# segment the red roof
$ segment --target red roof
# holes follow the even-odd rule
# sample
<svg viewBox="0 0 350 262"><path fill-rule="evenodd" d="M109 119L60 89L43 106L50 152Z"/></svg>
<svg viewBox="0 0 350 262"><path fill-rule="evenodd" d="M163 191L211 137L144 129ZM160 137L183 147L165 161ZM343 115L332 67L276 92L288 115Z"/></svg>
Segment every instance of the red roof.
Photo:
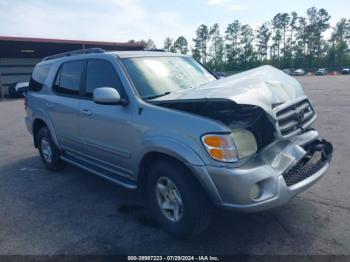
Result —
<svg viewBox="0 0 350 262"><path fill-rule="evenodd" d="M143 44L139 43L118 42L114 42L96 41L75 40L57 39L36 38L26 37L20 37L4 36L0 36L0 41L15 41L26 42L47 43L53 43L74 44L79 44L96 45L117 46L128 46L143 47Z"/></svg>

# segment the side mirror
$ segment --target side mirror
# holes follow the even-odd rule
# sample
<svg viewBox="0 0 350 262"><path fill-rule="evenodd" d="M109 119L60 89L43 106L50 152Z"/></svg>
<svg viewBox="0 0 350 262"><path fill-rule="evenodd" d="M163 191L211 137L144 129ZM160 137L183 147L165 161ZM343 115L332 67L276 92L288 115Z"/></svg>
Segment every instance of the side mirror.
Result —
<svg viewBox="0 0 350 262"><path fill-rule="evenodd" d="M123 98L122 100L119 93L116 89L109 87L100 87L102 88L97 88L94 90L93 97L94 102L98 104L111 105L125 105L127 104L125 100Z"/></svg>

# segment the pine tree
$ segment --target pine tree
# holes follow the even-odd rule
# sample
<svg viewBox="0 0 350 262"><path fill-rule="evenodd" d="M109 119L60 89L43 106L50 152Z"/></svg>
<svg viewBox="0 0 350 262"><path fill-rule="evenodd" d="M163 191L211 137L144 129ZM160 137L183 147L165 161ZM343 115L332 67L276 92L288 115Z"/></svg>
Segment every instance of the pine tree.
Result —
<svg viewBox="0 0 350 262"><path fill-rule="evenodd" d="M214 70L221 70L223 67L224 46L224 43L223 38L220 33L219 25L216 22L210 29L209 33L210 35L210 40L211 44L209 50L210 58L210 62L209 62L211 66Z"/></svg>
<svg viewBox="0 0 350 262"><path fill-rule="evenodd" d="M176 41L174 43L174 47L173 47L175 52L178 52L182 54L187 54L188 52L188 42L185 37L181 36L179 37L178 37Z"/></svg>
<svg viewBox="0 0 350 262"><path fill-rule="evenodd" d="M246 24L247 25L242 25L241 30L241 37L240 42L242 46L242 53L240 56L240 63L242 67L249 68L252 61L253 61L254 57L253 43L254 35L253 30L250 26Z"/></svg>
<svg viewBox="0 0 350 262"><path fill-rule="evenodd" d="M240 54L239 42L241 29L241 23L237 20L234 21L234 22L228 25L226 30L225 33L225 38L227 42L226 49L228 64L231 70L237 68L238 64L238 58Z"/></svg>
<svg viewBox="0 0 350 262"><path fill-rule="evenodd" d="M271 32L268 23L265 23L258 27L256 35L256 41L258 57L259 61L262 62L265 60L267 60L268 48L268 44L271 37Z"/></svg>
<svg viewBox="0 0 350 262"><path fill-rule="evenodd" d="M209 31L207 26L202 24L203 25L200 25L196 31L196 36L193 40L194 44L194 47L192 51L195 58L199 60L203 63L206 64L207 60L207 46L208 42L210 39Z"/></svg>
<svg viewBox="0 0 350 262"><path fill-rule="evenodd" d="M173 40L169 37L167 37L164 41L164 50L168 52L172 52L174 51L173 48Z"/></svg>

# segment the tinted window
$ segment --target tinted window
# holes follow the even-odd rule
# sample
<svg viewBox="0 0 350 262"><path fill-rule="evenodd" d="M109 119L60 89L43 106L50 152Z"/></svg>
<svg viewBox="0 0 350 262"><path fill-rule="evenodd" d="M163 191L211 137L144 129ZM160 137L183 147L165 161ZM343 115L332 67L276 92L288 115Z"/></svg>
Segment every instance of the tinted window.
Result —
<svg viewBox="0 0 350 262"><path fill-rule="evenodd" d="M93 92L96 88L105 87L110 87L114 88L119 91L120 95L123 95L121 87L121 83L117 74L112 64L106 61L100 60L89 60L88 62L86 76L86 82L85 97L93 97Z"/></svg>
<svg viewBox="0 0 350 262"><path fill-rule="evenodd" d="M45 82L50 71L52 67L52 64L45 64L43 65L37 65L34 69L29 85L28 90L31 91L40 91L43 86L44 82Z"/></svg>
<svg viewBox="0 0 350 262"><path fill-rule="evenodd" d="M70 62L64 63L57 77L54 88L56 92L68 95L79 95L79 93L80 85L84 62L82 61L72 61L74 62Z"/></svg>

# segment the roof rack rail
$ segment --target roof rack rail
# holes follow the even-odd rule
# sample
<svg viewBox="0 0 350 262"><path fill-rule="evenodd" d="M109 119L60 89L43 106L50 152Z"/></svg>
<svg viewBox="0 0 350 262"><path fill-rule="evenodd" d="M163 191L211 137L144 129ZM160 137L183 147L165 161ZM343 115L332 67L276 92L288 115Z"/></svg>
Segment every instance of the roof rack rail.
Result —
<svg viewBox="0 0 350 262"><path fill-rule="evenodd" d="M167 52L163 49L162 49L155 48L146 50L144 51L157 52Z"/></svg>
<svg viewBox="0 0 350 262"><path fill-rule="evenodd" d="M62 53L57 54L45 57L43 60L44 61L60 58L68 56L78 55L83 54L100 53L105 53L105 50L104 50L100 48L88 48L90 49L85 49L73 51Z"/></svg>

